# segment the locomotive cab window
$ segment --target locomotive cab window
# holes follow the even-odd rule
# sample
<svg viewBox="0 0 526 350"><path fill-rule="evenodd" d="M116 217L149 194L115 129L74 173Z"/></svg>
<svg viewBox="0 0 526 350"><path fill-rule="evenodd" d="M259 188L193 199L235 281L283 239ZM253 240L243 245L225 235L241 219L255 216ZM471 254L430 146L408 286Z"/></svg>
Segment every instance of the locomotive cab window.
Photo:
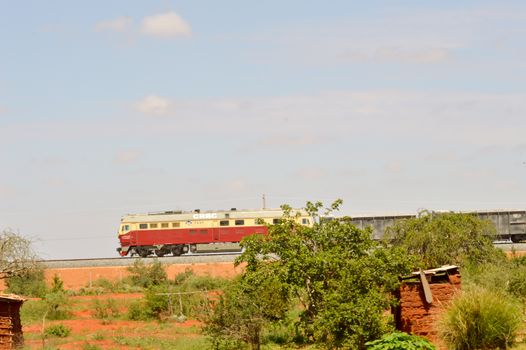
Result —
<svg viewBox="0 0 526 350"><path fill-rule="evenodd" d="M244 220L235 220L235 225L239 226L240 225L244 225Z"/></svg>
<svg viewBox="0 0 526 350"><path fill-rule="evenodd" d="M229 226L229 220L221 220L220 222L220 226Z"/></svg>
<svg viewBox="0 0 526 350"><path fill-rule="evenodd" d="M139 227L141 229L147 229L148 227L148 225L146 224L140 224Z"/></svg>

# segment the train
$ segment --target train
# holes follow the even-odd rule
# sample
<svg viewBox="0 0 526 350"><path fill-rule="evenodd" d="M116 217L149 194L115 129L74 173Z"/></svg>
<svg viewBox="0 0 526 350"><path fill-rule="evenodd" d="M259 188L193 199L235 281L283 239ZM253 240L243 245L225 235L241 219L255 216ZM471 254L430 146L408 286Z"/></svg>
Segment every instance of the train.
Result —
<svg viewBox="0 0 526 350"><path fill-rule="evenodd" d="M526 210L515 209L517 210L499 209L498 210L480 211L471 211L462 213L477 215L481 219L490 221L495 225L496 231L496 239L500 241L508 241L516 243L526 240ZM361 229L368 227L372 228L373 238L378 239L382 238L387 227L394 225L397 221L413 218L418 216L418 214L383 214L378 215L368 215L352 216L351 219L352 224ZM432 214L435 212L429 212Z"/></svg>
<svg viewBox="0 0 526 350"><path fill-rule="evenodd" d="M268 224L277 224L282 218L284 213L282 209L267 209L239 210L235 207L229 210L209 211L202 211L198 209L191 211L169 211L141 214L131 214L123 216L119 227L118 238L121 246L116 249L120 256L137 255L141 257L147 257L153 255L160 257L167 255L179 256L183 254L198 252L199 248L203 246L211 246L220 247L229 244L238 244L244 237L254 234L268 234ZM293 209L290 214L298 224L305 225L313 225L313 220L304 209Z"/></svg>
<svg viewBox="0 0 526 350"><path fill-rule="evenodd" d="M219 249L228 244L238 244L244 237L254 234L267 234L269 224L279 223L284 213L282 209L268 209L238 210L232 207L230 210L208 211L202 211L198 209L191 211L169 211L141 214L131 214L122 216L118 234L120 245L117 249L120 256L137 255L144 257L154 255L161 257L168 255L179 256L183 254L199 252L200 248L212 246ZM493 210L491 211L474 211L465 213L477 215L482 219L491 221L496 226L497 239L517 243L526 239L526 210ZM360 215L351 217L351 223L357 227L363 229L367 227L372 228L373 239L382 239L386 228L393 225L398 221L417 217L419 214L386 214L384 215ZM314 225L314 219L304 209L293 209L291 215L298 224L310 226Z"/></svg>

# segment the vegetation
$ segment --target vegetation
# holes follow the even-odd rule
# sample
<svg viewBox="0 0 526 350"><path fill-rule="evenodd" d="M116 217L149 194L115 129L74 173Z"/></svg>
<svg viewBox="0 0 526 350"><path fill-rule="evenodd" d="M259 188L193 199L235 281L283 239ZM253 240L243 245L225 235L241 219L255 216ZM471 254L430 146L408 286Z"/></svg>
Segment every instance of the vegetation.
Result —
<svg viewBox="0 0 526 350"><path fill-rule="evenodd" d="M71 332L70 328L62 324L55 324L49 326L45 328L44 333L45 335L50 336L54 336L64 338L69 336Z"/></svg>
<svg viewBox="0 0 526 350"><path fill-rule="evenodd" d="M189 271L184 272L184 273L177 275L173 281L168 280L158 284L148 283L149 287L144 290L144 298L131 304L128 310L128 318L132 320L145 320L154 319L163 320L167 318L174 318L178 320L183 320L189 317L197 318L202 316L209 307L208 297L208 293L221 288L228 283L226 280L219 278L214 278L206 276L198 276Z"/></svg>
<svg viewBox="0 0 526 350"><path fill-rule="evenodd" d="M274 277L262 278L258 275L247 274L235 280L224 292L206 320L207 325L204 330L211 338L213 349L240 349L240 343L248 343L253 350L260 349L263 327L270 322L283 319L287 310L288 292L280 282Z"/></svg>
<svg viewBox="0 0 526 350"><path fill-rule="evenodd" d="M507 349L514 343L517 331L522 321L522 314L520 305L512 299L500 293L479 288L472 288L455 299L442 320L441 327L441 335L448 345L448 349L457 350L484 349Z"/></svg>
<svg viewBox="0 0 526 350"><path fill-rule="evenodd" d="M393 333L384 335L382 338L377 340L366 343L367 350L435 350L435 346L426 339L416 336L405 333L399 332L395 332Z"/></svg>
<svg viewBox="0 0 526 350"><path fill-rule="evenodd" d="M0 231L0 279L10 278L10 277L22 275L29 271L33 270L36 266L36 256L31 247L31 242L19 234L9 230Z"/></svg>
<svg viewBox="0 0 526 350"><path fill-rule="evenodd" d="M43 267L36 265L34 269L29 269L17 275L12 276L6 279L7 292L30 297L43 297L47 293L47 289Z"/></svg>
<svg viewBox="0 0 526 350"><path fill-rule="evenodd" d="M105 324L109 323L113 319L119 316L119 312L116 301L110 298L105 300L101 300L95 299L93 302L93 309L95 317L102 320Z"/></svg>
<svg viewBox="0 0 526 350"><path fill-rule="evenodd" d="M420 268L433 268L448 264L455 264L461 266L465 266L469 264L480 264L488 262L496 262L504 260L504 255L502 251L494 247L492 243L495 236L495 228L491 222L483 220L472 214L450 213L438 213L423 211L418 217L400 221L386 230L386 239L394 246L402 248L419 259Z"/></svg>
<svg viewBox="0 0 526 350"><path fill-rule="evenodd" d="M161 263L156 259L150 264L145 264L142 259L134 260L134 264L128 268L130 275L129 277L133 285L142 287L147 288L164 284L167 282L167 275L165 270Z"/></svg>
<svg viewBox="0 0 526 350"><path fill-rule="evenodd" d="M245 280L274 281L274 288L282 292L270 294L265 302L282 307L281 313L274 310L273 315L282 315L291 309L296 301L301 307L296 324L297 331L296 342L314 343L326 348L364 349L367 341L377 339L389 328L383 315L392 301L387 293L397 286L399 274L407 273L413 265L412 257L395 247L389 248L372 240L370 230L361 230L352 225L349 219L328 221L319 219L323 206L319 203L307 203L306 209L315 220L314 226L310 227L297 224L290 206L283 206L285 215L279 224L270 226L268 236L254 235L242 241L245 251L236 263L247 262L246 272L239 283ZM226 307L231 309L236 307L225 294L224 304L216 308L218 314L209 319L208 327L212 329L222 324L221 311ZM256 330L264 319L263 315L244 315L252 324ZM322 214L327 214L339 208L341 201L337 201ZM231 334L231 338L247 340L242 335L245 329L238 329L238 334ZM239 313L250 312L249 306L239 302ZM241 283L230 292L237 296L236 290L249 292Z"/></svg>

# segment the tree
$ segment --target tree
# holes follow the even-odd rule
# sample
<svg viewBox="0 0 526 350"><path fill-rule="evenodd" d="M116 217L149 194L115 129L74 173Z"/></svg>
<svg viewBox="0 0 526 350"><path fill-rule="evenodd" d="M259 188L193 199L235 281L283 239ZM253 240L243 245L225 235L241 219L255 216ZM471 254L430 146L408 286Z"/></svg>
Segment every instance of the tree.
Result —
<svg viewBox="0 0 526 350"><path fill-rule="evenodd" d="M432 268L447 264L453 264L464 266L471 263L478 264L502 259L504 255L502 251L494 247L492 243L496 232L494 225L489 220L482 220L473 214L451 213L436 213L424 211L420 213L419 217L400 221L386 230L386 238L393 246L402 248L419 258L420 268Z"/></svg>
<svg viewBox="0 0 526 350"><path fill-rule="evenodd" d="M45 279L44 268L40 266L36 266L35 268L27 271L17 276L13 276L6 279L6 284L8 292L11 293L18 294L31 297L42 297L46 294L47 290Z"/></svg>
<svg viewBox="0 0 526 350"><path fill-rule="evenodd" d="M288 292L280 282L272 275L271 270L261 271L257 273L247 273L235 280L226 289L206 319L205 333L211 337L214 349L240 349L240 343L249 344L252 350L259 350L263 328L267 323L284 318L288 305Z"/></svg>
<svg viewBox="0 0 526 350"><path fill-rule="evenodd" d="M26 272L36 268L36 256L31 247L31 242L19 234L7 229L0 233L0 279L5 279L10 277L23 275Z"/></svg>
<svg viewBox="0 0 526 350"><path fill-rule="evenodd" d="M342 202L338 200L321 214L323 207L322 203L307 203L306 209L316 223L311 227L296 224L293 212L289 206L283 206L284 216L280 223L269 227L269 234L265 237L260 235L248 237L241 243L246 250L236 262L247 262L246 273L256 273L270 269L277 280L298 300L302 307L298 327L306 341L315 342L327 348L363 349L367 341L377 338L387 329L383 313L389 306L389 293L398 283L398 276L410 271L412 264L411 257L396 247L389 249L372 239L370 229L362 230L353 226L349 217L339 220L324 220L319 216L328 214L338 209Z"/></svg>

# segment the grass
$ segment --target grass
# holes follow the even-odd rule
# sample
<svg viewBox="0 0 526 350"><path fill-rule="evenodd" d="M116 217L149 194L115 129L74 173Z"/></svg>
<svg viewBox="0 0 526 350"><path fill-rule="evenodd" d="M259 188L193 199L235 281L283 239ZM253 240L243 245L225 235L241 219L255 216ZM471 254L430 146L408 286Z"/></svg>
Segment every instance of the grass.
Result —
<svg viewBox="0 0 526 350"><path fill-rule="evenodd" d="M117 336L112 339L119 345L128 346L140 349L149 350L151 349L166 350L176 349L181 350L198 350L207 348L209 346L208 342L204 336L187 337L172 339L164 339L157 337L150 336L144 337L140 336L136 337L124 336Z"/></svg>

